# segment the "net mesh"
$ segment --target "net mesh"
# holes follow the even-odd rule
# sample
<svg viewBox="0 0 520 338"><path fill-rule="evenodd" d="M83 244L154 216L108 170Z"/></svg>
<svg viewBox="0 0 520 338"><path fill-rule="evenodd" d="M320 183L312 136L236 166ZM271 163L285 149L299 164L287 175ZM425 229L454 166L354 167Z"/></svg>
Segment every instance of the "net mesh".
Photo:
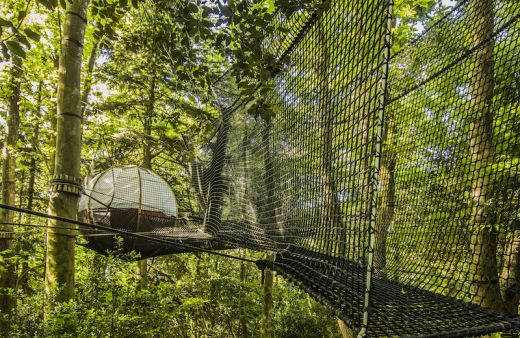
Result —
<svg viewBox="0 0 520 338"><path fill-rule="evenodd" d="M102 189L91 189L99 208L90 212L90 221L109 226L124 223L128 232L142 232L188 245L178 247L127 237L122 251L139 251L143 257L207 248L212 249L242 247L276 253L274 261L259 262L259 266L268 267L290 279L327 306L361 336L469 336L520 328L517 314L520 295L520 192L520 56L518 52L520 5L518 1L462 0L422 28L423 33L400 49L392 48L392 36L399 21L392 17L393 4L387 0L332 0L312 3L304 8L280 10L274 16L275 34L264 41L262 46L278 64L273 68L274 88L258 91L252 100L223 94L219 102L233 102L223 109L214 143L205 150L209 162L197 161L190 165L193 192L205 214L198 224L161 219L155 212L168 206L176 216L175 199L145 181L145 203L162 205L158 208L141 208L145 214L126 204L133 200L125 188L139 181L125 175L123 185L108 184L106 192L118 203L106 207ZM117 239L102 232L89 232L91 248L100 251L116 246Z"/></svg>
<svg viewBox="0 0 520 338"><path fill-rule="evenodd" d="M174 195L164 180L148 171L134 167L112 169L95 177L80 204L80 219L123 231L123 244L110 232L81 227L90 248L101 252L118 247L124 254L136 250L143 258L172 253L241 247L275 253L275 261L259 261L258 266L271 268L293 281L336 313L358 336L467 336L519 329L518 308L520 297L520 59L519 47L520 3L516 0L459 0L450 10L437 12L433 21L418 27L423 33L399 49L392 44L400 19L392 16L392 0L290 1L273 15L274 34L260 44L276 63L272 68L274 87L261 85L252 98L235 97L223 91L217 102L224 105L214 143L205 150L204 159L190 164L193 193L199 200L203 218L179 218ZM124 232L147 234L138 238Z"/></svg>
<svg viewBox="0 0 520 338"><path fill-rule="evenodd" d="M275 76L276 88L252 102L238 101L223 112L220 129L204 179L208 206L203 226L219 240L245 247L276 252L273 268L331 307L355 331L367 336L459 336L476 335L518 327L517 319L520 278L519 192L520 182L519 68L518 37L520 5L517 1L459 1L448 13L427 26L417 39L391 54L392 4L385 0L363 1L326 1L313 12L299 12L279 22L290 31L286 39L277 34L265 47L283 45L284 69Z"/></svg>

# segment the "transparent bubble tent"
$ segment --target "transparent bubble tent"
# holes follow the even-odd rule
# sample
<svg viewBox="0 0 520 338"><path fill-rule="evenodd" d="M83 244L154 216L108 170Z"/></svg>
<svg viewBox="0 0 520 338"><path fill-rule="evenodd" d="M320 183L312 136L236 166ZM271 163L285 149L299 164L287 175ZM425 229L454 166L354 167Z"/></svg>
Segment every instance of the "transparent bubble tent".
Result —
<svg viewBox="0 0 520 338"><path fill-rule="evenodd" d="M186 227L177 221L178 213L176 199L172 189L164 179L150 170L135 166L113 167L95 176L85 187L86 192L80 200L79 205L79 217L82 221L129 232L155 237L172 239L181 237L186 234ZM84 236L88 239L87 247L101 253L106 253L110 251L121 253L138 252L142 258L177 252L180 249L144 239L127 236L115 236L104 231L94 232L84 230ZM118 237L122 238L122 241L118 241ZM197 237L191 234L190 238ZM200 233L199 238L205 234Z"/></svg>

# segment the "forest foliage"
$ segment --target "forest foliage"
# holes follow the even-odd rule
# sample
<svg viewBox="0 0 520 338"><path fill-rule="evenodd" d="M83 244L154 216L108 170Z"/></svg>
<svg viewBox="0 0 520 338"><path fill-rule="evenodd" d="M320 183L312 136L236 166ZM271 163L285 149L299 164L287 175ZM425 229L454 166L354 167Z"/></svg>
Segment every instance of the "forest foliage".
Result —
<svg viewBox="0 0 520 338"><path fill-rule="evenodd" d="M225 96L259 96L273 88L273 77L284 65L277 52L267 49L261 41L278 30L272 19L280 11L288 16L316 5L313 0L235 0L221 1L199 0L90 0L81 63L81 112L82 116L81 175L85 183L96 174L114 166L143 163L148 157L152 169L164 178L174 190L180 210L196 214L200 208L189 179L189 162L209 156L204 146L214 139L221 106L227 104ZM45 289L45 220L16 213L9 221L14 226L15 236L11 246L2 252L0 272L14 275L8 297L14 301L11 313L2 313L2 322L10 322L10 336L127 337L237 337L260 336L262 314L262 281L260 272L254 265L201 253L166 256L149 260L147 288L140 287L135 275L135 265L112 256L104 257L82 248L80 235L76 239L74 297L68 301L53 305L50 316L44 314L49 301ZM66 12L70 2L87 0L0 0L0 137L4 146L4 171L14 170L10 204L46 213L50 196L48 184L53 176L55 166L57 94L59 79L58 66ZM272 337L340 337L335 316L295 286L276 276L273 290ZM436 18L443 15L455 2L428 0L397 0L393 32L393 48L395 52ZM247 114L268 119L262 112L277 113L260 105L266 103L258 99ZM232 249L231 254L260 259L261 253ZM432 121L420 128L431 128Z"/></svg>

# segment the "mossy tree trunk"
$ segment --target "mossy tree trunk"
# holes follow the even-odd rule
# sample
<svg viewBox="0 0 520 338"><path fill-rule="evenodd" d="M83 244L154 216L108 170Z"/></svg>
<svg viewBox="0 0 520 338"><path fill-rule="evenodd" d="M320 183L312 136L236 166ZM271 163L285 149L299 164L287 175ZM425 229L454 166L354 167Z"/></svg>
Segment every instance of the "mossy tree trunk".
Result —
<svg viewBox="0 0 520 338"><path fill-rule="evenodd" d="M322 125L320 129L321 158L320 167L320 173L323 196L323 218L322 230L325 237L325 251L329 254L344 256L346 251L346 230L342 220L342 216L341 205L338 196L338 191L334 174L334 144L334 111L330 105L331 93L329 74L330 62L330 54L329 47L327 43L328 39L323 24L318 24L317 28L320 41L320 62L318 62L317 71L320 95L319 100L319 121Z"/></svg>
<svg viewBox="0 0 520 338"><path fill-rule="evenodd" d="M244 338L249 337L248 329L247 324L247 319L245 305L245 296L246 292L244 291L247 280L247 273L246 266L244 261L240 261L240 284L238 304L239 308L239 327L240 337ZM246 258L246 253L245 249L240 249L240 258Z"/></svg>
<svg viewBox="0 0 520 338"><path fill-rule="evenodd" d="M36 118L33 137L31 140L31 147L32 155L29 167L29 178L27 196L28 197L27 204L27 209L32 210L34 201L35 185L36 176L38 168L37 166L36 155L38 151L38 145L40 137L40 132L41 110L42 99L43 81L40 80L38 87L37 102L36 113L35 118Z"/></svg>
<svg viewBox="0 0 520 338"><path fill-rule="evenodd" d="M143 152L143 158L142 167L146 169L152 169L152 161L153 157L152 152L152 133L153 119L155 107L156 85L156 74L154 73L151 78L148 96L148 102L143 117L143 129L144 133ZM136 273L136 277L139 283L139 287L143 289L147 287L149 281L148 274L148 265L146 259L142 259L137 262Z"/></svg>
<svg viewBox="0 0 520 338"><path fill-rule="evenodd" d="M475 60L471 83L472 105L473 113L469 128L469 147L472 163L472 215L470 221L471 232L470 249L473 279L471 291L474 296L474 301L484 307L499 311L504 310L500 292L496 258L497 242L497 234L493 228L495 221L490 205L493 193L493 183L487 169L493 162L495 154L492 138L493 116L494 66L494 44L492 39L494 12L494 0L470 0L470 7L474 44L478 47L474 55Z"/></svg>
<svg viewBox="0 0 520 338"><path fill-rule="evenodd" d="M513 237L507 248L505 259L501 274L501 279L503 283L502 288L502 295L504 302L504 309L506 313L514 315L514 314L518 314L518 310L520 299L520 231L513 231Z"/></svg>
<svg viewBox="0 0 520 338"><path fill-rule="evenodd" d="M379 173L379 180L380 188L378 202L378 210L375 233L374 264L374 271L379 276L386 277L387 247L387 243L388 231L394 217L395 199L395 177L396 155L393 148L394 136L395 122L392 116L387 116L385 120L385 125L383 137L383 150Z"/></svg>
<svg viewBox="0 0 520 338"><path fill-rule="evenodd" d="M259 221L268 235L275 237L275 241L282 241L285 234L283 226L278 220L278 200L276 196L274 162L272 157L269 137L272 124L271 124L268 111L266 117L262 133L262 147L264 154L264 174L263 181L266 191L266 195L265 202L259 207L262 211L259 217ZM261 338L269 338L273 336L272 329L272 317L271 310L273 306L273 298L272 293L274 272L270 269L266 267L263 271L263 307L261 327ZM275 258L273 253L267 253L265 260L273 262Z"/></svg>
<svg viewBox="0 0 520 338"><path fill-rule="evenodd" d="M340 331L343 338L354 338L355 336L352 330L346 325L344 321L338 318L337 320Z"/></svg>
<svg viewBox="0 0 520 338"><path fill-rule="evenodd" d="M334 159L333 143L334 139L334 112L328 103L331 98L331 91L329 84L330 53L325 30L319 23L317 27L320 41L320 51L321 58L316 69L321 87L320 89L319 110L320 118L319 120L322 125L320 129L321 154L320 173L324 202L323 212L322 235L325 239L324 245L326 253L344 257L346 253L347 230L343 221L341 206L338 196L338 192L334 175L334 167L333 163ZM338 318L338 325L343 337L353 337L353 332L342 320Z"/></svg>
<svg viewBox="0 0 520 338"><path fill-rule="evenodd" d="M29 165L29 179L27 193L27 200L26 209L33 210L36 177L38 172L37 159L38 145L40 137L41 109L42 101L43 82L41 79L38 84L37 95L37 101L35 115L34 133L31 142L31 159ZM30 254L32 246L27 239L22 239L21 244L21 253L22 259L18 287L22 289L26 295L33 292L29 286L29 264Z"/></svg>
<svg viewBox="0 0 520 338"><path fill-rule="evenodd" d="M90 54L86 73L82 91L81 98L81 107L82 116L84 115L87 109L88 105L88 99L92 86L92 80L95 63L99 46L101 42L101 38L95 42L93 46Z"/></svg>
<svg viewBox="0 0 520 338"><path fill-rule="evenodd" d="M273 337L272 326L272 316L271 312L273 305L273 285L274 275L273 271L266 267L263 272L264 279L263 282L263 304L261 334L261 338L269 338ZM271 252L266 255L266 260L270 261L274 261L274 256Z"/></svg>
<svg viewBox="0 0 520 338"><path fill-rule="evenodd" d="M84 35L87 23L87 11L89 0L74 0L67 3L65 20L59 62L59 73L57 97L57 126L54 176L48 210L49 214L73 219L77 217L80 177L81 127L81 105L80 86L82 55ZM72 299L74 291L74 239L73 235L75 227L68 223L50 220L47 232L47 247L45 277L45 289L48 299L46 313L47 317L52 316L53 305ZM65 231L62 227L71 229Z"/></svg>
<svg viewBox="0 0 520 338"><path fill-rule="evenodd" d="M269 236L274 238L275 241L284 243L285 231L284 224L279 219L279 201L276 194L276 178L275 165L271 150L270 133L273 124L269 121L266 121L262 133L262 147L264 155L264 175L263 179L266 190L266 202L262 207L262 215L260 220Z"/></svg>
<svg viewBox="0 0 520 338"><path fill-rule="evenodd" d="M8 103L8 113L6 121L7 127L7 134L5 138L3 149L2 184L2 203L10 205L15 205L15 187L16 151L20 122L19 106L22 71L22 59L13 54L11 72L9 82L10 83ZM1 334L9 337L10 325L9 317L15 305L14 297L12 294L16 282L15 269L14 265L9 261L13 256L12 248L14 227L13 226L14 212L3 209L0 209L0 251L2 263L2 268L0 271L0 324Z"/></svg>

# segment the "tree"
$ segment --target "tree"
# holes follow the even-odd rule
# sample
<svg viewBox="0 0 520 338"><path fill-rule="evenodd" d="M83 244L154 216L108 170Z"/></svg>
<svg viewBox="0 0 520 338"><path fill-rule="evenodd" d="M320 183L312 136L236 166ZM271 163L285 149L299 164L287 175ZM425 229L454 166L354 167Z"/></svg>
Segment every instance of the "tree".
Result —
<svg viewBox="0 0 520 338"><path fill-rule="evenodd" d="M10 205L15 205L15 193L16 189L15 184L16 154L18 136L20 124L20 111L19 107L20 97L20 89L23 71L22 57L13 54L10 82L9 106L7 120L7 136L4 142L3 152L4 156L2 170L2 203ZM3 334L9 336L10 321L9 317L15 304L12 293L15 285L15 278L14 264L10 261L13 256L12 248L14 229L13 225L14 219L14 212L3 209L0 209L0 216L1 229L0 236L0 253L3 254L2 258L4 267L0 272L0 309L2 316L0 319L0 329Z"/></svg>
<svg viewBox="0 0 520 338"><path fill-rule="evenodd" d="M153 118L155 105L156 75L154 71L152 71L148 96L148 103L143 118L144 136L145 138L143 144L143 161L142 166L146 169L152 169L152 148L151 144L152 134ZM147 260L143 259L137 262L137 270L136 272L140 286L144 289L148 283L148 273ZM139 210L138 216L139 218L141 210ZM140 224L140 221L138 217L138 224Z"/></svg>
<svg viewBox="0 0 520 338"><path fill-rule="evenodd" d="M494 45L492 36L494 12L493 0L487 0L481 1L473 0L469 3L472 15L473 37L474 46L480 46L475 53L474 60L474 68L471 85L473 117L469 127L470 151L473 166L472 199L473 208L470 221L471 233L470 253L472 258L473 279L472 290L476 302L484 307L493 309L497 311L503 311L503 305L500 290L496 257L497 241L497 235L493 227L496 221L489 207L493 192L493 183L485 170L494 162L495 151L492 139L494 75Z"/></svg>
<svg viewBox="0 0 520 338"><path fill-rule="evenodd" d="M269 267L265 267L263 272L264 276L263 285L263 302L262 319L261 338L269 338L273 336L272 319L273 295L273 287L274 273ZM266 260L270 262L274 262L274 255L270 253L266 255Z"/></svg>
<svg viewBox="0 0 520 338"><path fill-rule="evenodd" d="M87 23L87 12L89 0L75 0L67 2L65 10L66 14L64 25L59 61L59 73L57 103L57 123L56 154L53 180L51 182L51 194L49 202L49 214L72 219L76 219L78 198L81 192L80 165L81 141L81 102L80 89L82 56L84 36ZM72 298L74 291L74 236L74 227L65 222L50 220L47 235L47 245L45 279L45 289L50 301L47 315L52 316L52 309L56 302L65 302Z"/></svg>

